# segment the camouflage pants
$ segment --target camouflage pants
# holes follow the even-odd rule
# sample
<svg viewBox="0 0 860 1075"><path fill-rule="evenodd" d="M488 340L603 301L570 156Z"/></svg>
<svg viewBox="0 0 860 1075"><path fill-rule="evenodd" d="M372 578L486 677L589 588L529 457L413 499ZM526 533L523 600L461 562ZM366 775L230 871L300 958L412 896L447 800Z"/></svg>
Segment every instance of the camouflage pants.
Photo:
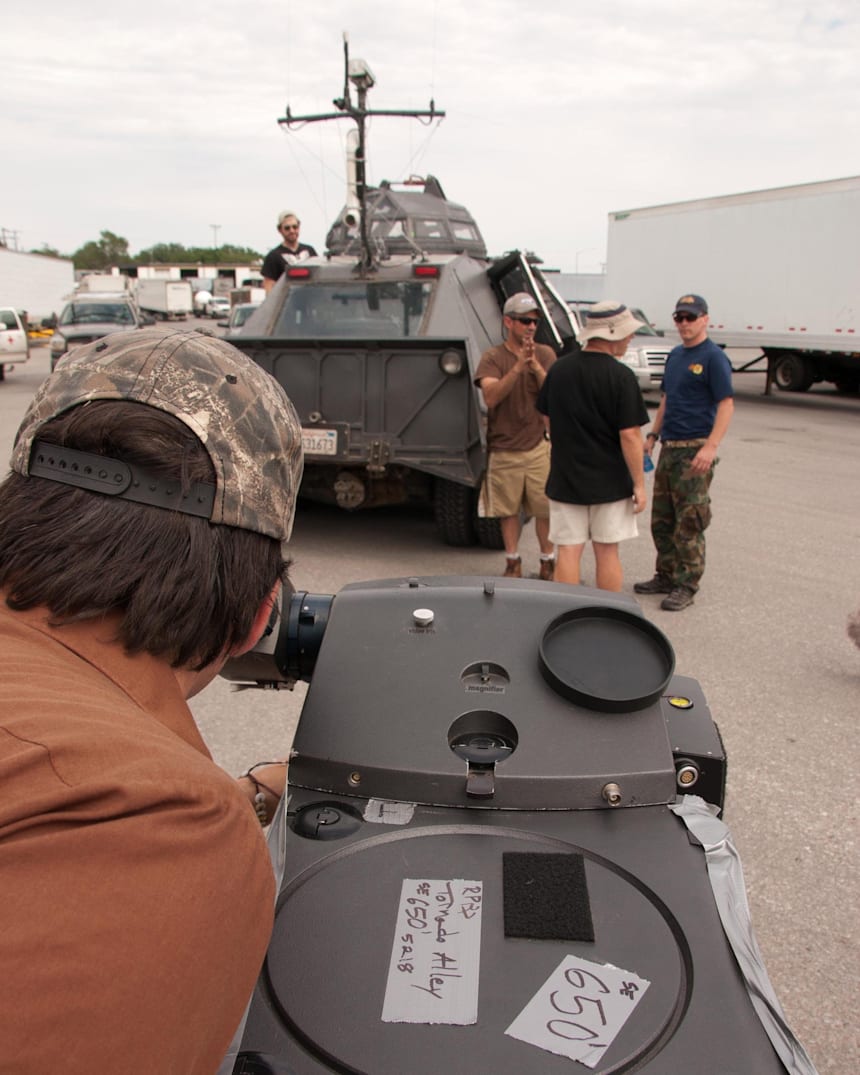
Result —
<svg viewBox="0 0 860 1075"><path fill-rule="evenodd" d="M689 465L699 449L695 446L674 448L664 445L661 449L655 476L651 522L651 533L657 551L656 572L672 581L675 586L682 586L696 592L705 567L705 532L711 520L711 504L709 490L717 459L705 475L693 475Z"/></svg>

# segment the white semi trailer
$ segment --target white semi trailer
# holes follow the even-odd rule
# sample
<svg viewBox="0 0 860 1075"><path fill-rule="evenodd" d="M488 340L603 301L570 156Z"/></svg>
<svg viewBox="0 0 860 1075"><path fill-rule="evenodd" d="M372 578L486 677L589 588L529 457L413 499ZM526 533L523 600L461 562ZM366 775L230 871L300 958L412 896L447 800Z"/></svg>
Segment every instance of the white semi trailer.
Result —
<svg viewBox="0 0 860 1075"><path fill-rule="evenodd" d="M671 313L678 297L690 291L705 296L710 308L710 336L723 347L759 349L767 361L768 389L773 381L783 390L804 391L817 381L828 381L849 392L860 389L860 254L856 237L860 235L860 176L609 213L607 294L633 295L663 329L671 329Z"/></svg>
<svg viewBox="0 0 860 1075"><path fill-rule="evenodd" d="M141 310L164 320L186 319L193 311L193 297L191 285L187 280L139 279L137 285L137 303Z"/></svg>
<svg viewBox="0 0 860 1075"><path fill-rule="evenodd" d="M10 250L0 246L0 306L14 308L19 312L26 312L28 324L37 327L41 322L59 314L69 293L73 291L75 282L74 267L72 260Z"/></svg>

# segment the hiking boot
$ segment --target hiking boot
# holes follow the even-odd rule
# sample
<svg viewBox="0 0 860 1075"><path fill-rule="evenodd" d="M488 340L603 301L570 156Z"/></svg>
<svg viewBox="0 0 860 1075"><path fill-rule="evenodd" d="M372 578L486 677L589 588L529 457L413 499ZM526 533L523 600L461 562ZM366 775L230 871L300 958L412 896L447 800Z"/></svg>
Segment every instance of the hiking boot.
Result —
<svg viewBox="0 0 860 1075"><path fill-rule="evenodd" d="M636 582L633 587L634 592L642 594L671 594L675 589L673 583L665 576L656 573L653 578L644 582Z"/></svg>
<svg viewBox="0 0 860 1075"><path fill-rule="evenodd" d="M671 592L661 603L661 608L670 611L680 611L692 604L694 600L694 592L686 587L681 586L674 589Z"/></svg>
<svg viewBox="0 0 860 1075"><path fill-rule="evenodd" d="M553 581L554 576L555 560L551 559L546 560L542 559L540 562L539 571L539 578L544 581Z"/></svg>
<svg viewBox="0 0 860 1075"><path fill-rule="evenodd" d="M520 557L507 557L506 566L503 577L512 578L522 578L522 565Z"/></svg>

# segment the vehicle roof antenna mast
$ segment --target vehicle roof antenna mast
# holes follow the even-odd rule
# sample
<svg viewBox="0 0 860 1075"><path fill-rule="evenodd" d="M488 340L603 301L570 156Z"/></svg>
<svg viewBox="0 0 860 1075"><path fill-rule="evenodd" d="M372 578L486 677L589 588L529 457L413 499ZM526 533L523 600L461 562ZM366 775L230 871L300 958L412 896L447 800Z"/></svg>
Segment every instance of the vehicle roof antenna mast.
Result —
<svg viewBox="0 0 860 1075"><path fill-rule="evenodd" d="M348 34L344 31L344 88L342 97L334 99L332 103L339 111L332 113L294 116L287 105L286 115L278 120L278 124L289 129L313 122L345 118L351 119L357 124L358 142L355 154L356 191L358 203L359 231L362 254L360 268L363 272L375 269L377 259L371 247L368 234L366 206L367 185L366 178L366 118L372 116L403 117L432 120L445 117L446 113L436 109L434 101L430 101L429 110L373 110L366 107L367 92L375 85L375 79L369 65L361 59L350 60ZM358 100L354 105L350 92L350 82L355 88Z"/></svg>

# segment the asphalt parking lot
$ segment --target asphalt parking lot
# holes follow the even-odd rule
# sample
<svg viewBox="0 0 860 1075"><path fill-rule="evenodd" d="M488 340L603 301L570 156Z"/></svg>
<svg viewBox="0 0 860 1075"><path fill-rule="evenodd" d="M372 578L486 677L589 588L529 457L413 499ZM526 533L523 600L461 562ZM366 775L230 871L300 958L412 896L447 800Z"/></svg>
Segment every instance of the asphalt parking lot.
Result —
<svg viewBox="0 0 860 1075"><path fill-rule="evenodd" d="M860 652L846 636L846 616L860 605L860 520L857 460L860 455L860 400L822 386L802 395L762 396L763 374L737 376L737 408L714 481L714 522L708 537L708 569L695 606L681 613L662 612L656 599L642 598L644 614L666 633L676 653L676 671L699 680L723 736L729 759L727 818L742 857L753 920L770 975L791 1024L823 1075L843 1075L860 1069L860 1046L856 1018L860 891L857 862L857 714L860 707ZM335 509L301 504L292 546L294 585L313 593L334 593L349 581L410 575L499 574L500 554L482 549L451 549L436 542L431 519L421 513L389 510L348 515ZM287 753L306 688L288 694L235 693L219 680L192 704L215 759L234 773L256 760ZM47 347L35 347L28 365L14 369L0 386L0 449L8 450L23 411L48 370ZM653 555L645 520L638 539L622 547L626 590L652 573ZM525 566L537 569L537 550L531 537L524 544ZM214 320L185 322L221 334ZM356 676L357 692L368 669L344 669Z"/></svg>

